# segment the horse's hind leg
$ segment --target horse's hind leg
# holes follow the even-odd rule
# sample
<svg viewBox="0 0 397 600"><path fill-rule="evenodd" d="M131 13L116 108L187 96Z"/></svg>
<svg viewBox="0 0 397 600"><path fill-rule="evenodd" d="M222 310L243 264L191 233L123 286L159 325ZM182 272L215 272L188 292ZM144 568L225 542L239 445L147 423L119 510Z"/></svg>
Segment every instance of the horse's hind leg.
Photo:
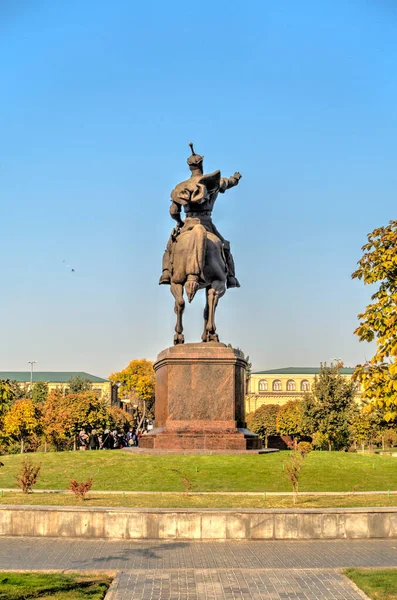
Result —
<svg viewBox="0 0 397 600"><path fill-rule="evenodd" d="M206 325L207 341L219 341L219 337L216 333L215 316L216 308L219 300L224 294L226 290L225 281L217 280L212 282L211 287L208 291L208 304L209 308L208 315L208 320Z"/></svg>
<svg viewBox="0 0 397 600"><path fill-rule="evenodd" d="M177 316L177 320L175 328L174 343L175 345L184 343L183 326L183 314L185 307L185 303L183 293L183 285L171 282L171 291L175 299L175 304L174 311Z"/></svg>
<svg viewBox="0 0 397 600"><path fill-rule="evenodd" d="M207 342L208 341L208 337L207 326L209 315L209 308L208 293L210 288L208 286L205 290L206 300L206 306L205 306L203 315L204 319L204 329L203 333L202 338L201 338L203 342Z"/></svg>

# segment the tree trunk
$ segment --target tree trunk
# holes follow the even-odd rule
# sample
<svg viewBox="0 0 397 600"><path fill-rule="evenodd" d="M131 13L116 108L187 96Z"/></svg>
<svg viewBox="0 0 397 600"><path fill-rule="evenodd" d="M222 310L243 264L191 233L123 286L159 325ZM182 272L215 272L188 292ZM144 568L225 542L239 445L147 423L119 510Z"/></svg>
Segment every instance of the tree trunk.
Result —
<svg viewBox="0 0 397 600"><path fill-rule="evenodd" d="M382 443L382 450L385 450L385 438L383 432L381 437Z"/></svg>
<svg viewBox="0 0 397 600"><path fill-rule="evenodd" d="M74 435L74 439L73 450L76 451L77 449L77 441L76 437L77 438L76 434Z"/></svg>
<svg viewBox="0 0 397 600"><path fill-rule="evenodd" d="M268 446L268 437L269 436L265 435L265 447L267 450Z"/></svg>
<svg viewBox="0 0 397 600"><path fill-rule="evenodd" d="M364 452L365 446L363 441L361 445L362 451L363 452Z"/></svg>
<svg viewBox="0 0 397 600"><path fill-rule="evenodd" d="M332 445L330 440L328 440L328 451L332 451Z"/></svg>
<svg viewBox="0 0 397 600"><path fill-rule="evenodd" d="M147 402L143 401L143 411L142 416L138 424L137 429L137 435L139 434L141 427L145 417L146 407L146 403Z"/></svg>
<svg viewBox="0 0 397 600"><path fill-rule="evenodd" d="M25 440L21 439L21 454L25 453L24 452L24 441Z"/></svg>
<svg viewBox="0 0 397 600"><path fill-rule="evenodd" d="M47 453L47 441L45 441L44 448L44 453Z"/></svg>

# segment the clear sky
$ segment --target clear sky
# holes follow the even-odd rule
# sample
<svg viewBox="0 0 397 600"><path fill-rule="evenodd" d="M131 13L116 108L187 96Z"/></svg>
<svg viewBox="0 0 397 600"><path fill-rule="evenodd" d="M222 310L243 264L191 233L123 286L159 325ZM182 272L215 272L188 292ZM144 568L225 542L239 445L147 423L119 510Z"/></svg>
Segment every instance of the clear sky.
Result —
<svg viewBox="0 0 397 600"><path fill-rule="evenodd" d="M1 321L0 370L27 370L27 360L38 360L37 370L79 370L105 376L137 357L153 358L173 341L173 300L168 288L158 285L162 253L173 225L168 213L170 189L189 175L186 163L191 139L204 158L207 172L220 168L225 177L237 170L244 175L239 186L218 198L213 221L231 243L242 288L229 291L220 302L217 323L221 340L241 348L252 357L254 369L312 365L340 356L350 366L371 356L371 346L359 344L353 336L358 314L368 302L370 290L350 278L368 231L396 217L397 167L397 6L393 0L283 0L151 1L113 0L0 0L0 91ZM186 341L198 341L202 331L203 291L185 311ZM76 269L73 274L63 260Z"/></svg>

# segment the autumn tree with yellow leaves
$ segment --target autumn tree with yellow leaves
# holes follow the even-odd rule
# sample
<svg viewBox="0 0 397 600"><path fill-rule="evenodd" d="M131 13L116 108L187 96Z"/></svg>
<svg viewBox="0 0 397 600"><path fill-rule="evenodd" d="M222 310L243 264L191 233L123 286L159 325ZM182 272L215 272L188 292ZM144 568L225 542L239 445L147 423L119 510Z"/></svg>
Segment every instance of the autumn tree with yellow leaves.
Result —
<svg viewBox="0 0 397 600"><path fill-rule="evenodd" d="M20 399L14 403L5 415L3 421L5 434L20 442L21 448L21 453L23 453L26 440L33 434L39 433L40 427L40 412L37 405L30 399Z"/></svg>
<svg viewBox="0 0 397 600"><path fill-rule="evenodd" d="M42 422L44 434L47 440L54 444L56 448L60 450L64 448L68 441L73 440L75 451L77 447L77 435L81 429L105 428L109 420L109 416L106 404L103 400L98 398L95 392L91 391L86 391L75 394L65 394L60 390L52 390L49 394L43 406L43 413Z"/></svg>
<svg viewBox="0 0 397 600"><path fill-rule="evenodd" d="M110 375L109 379L115 383L119 383L119 398L127 397L131 403L138 405L138 413L139 419L138 428L139 430L145 416L149 416L153 417L155 393L155 374L152 361L144 359L136 359L131 361L127 367L120 372L116 372Z"/></svg>
<svg viewBox="0 0 397 600"><path fill-rule="evenodd" d="M355 371L355 378L362 383L362 397L370 401L370 406L377 407L385 410L384 419L389 422L397 418L397 220L393 220L385 227L377 228L367 236L368 242L362 247L363 255L358 264L357 270L352 274L352 278L361 279L365 284L378 285L377 290L371 297L372 302L368 305L363 313L359 314L360 323L355 333L361 341L376 342L376 352L372 359L363 365L358 365Z"/></svg>

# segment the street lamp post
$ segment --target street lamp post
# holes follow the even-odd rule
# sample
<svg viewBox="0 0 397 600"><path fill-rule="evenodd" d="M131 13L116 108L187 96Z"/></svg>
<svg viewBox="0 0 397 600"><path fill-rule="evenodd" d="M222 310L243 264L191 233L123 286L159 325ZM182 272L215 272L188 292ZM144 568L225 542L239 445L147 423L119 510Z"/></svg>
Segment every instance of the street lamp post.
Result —
<svg viewBox="0 0 397 600"><path fill-rule="evenodd" d="M33 397L33 372L34 364L35 364L39 361L28 361L31 367L30 385L30 393L32 399Z"/></svg>

